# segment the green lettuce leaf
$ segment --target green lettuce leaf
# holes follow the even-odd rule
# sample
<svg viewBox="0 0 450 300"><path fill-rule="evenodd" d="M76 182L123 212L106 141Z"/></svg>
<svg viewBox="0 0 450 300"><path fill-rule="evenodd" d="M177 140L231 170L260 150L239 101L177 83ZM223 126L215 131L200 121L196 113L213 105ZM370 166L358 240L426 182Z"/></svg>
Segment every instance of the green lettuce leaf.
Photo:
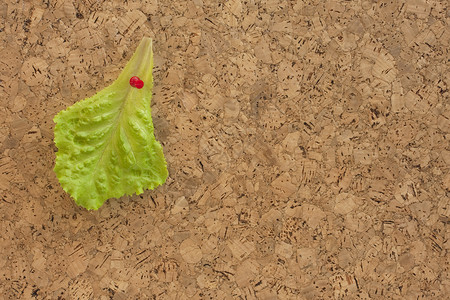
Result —
<svg viewBox="0 0 450 300"><path fill-rule="evenodd" d="M143 193L144 189L152 189L164 183L168 175L166 164L161 144L155 139L150 106L153 84L152 68L153 64L152 39L144 38L116 81L93 96L78 102L57 114L54 119L55 125L55 143L58 149L54 170L64 190L70 194L77 204L88 209L98 209L108 198L118 198L126 194L130 195ZM130 86L129 80L133 76L138 76L144 83L144 87L140 89Z"/></svg>

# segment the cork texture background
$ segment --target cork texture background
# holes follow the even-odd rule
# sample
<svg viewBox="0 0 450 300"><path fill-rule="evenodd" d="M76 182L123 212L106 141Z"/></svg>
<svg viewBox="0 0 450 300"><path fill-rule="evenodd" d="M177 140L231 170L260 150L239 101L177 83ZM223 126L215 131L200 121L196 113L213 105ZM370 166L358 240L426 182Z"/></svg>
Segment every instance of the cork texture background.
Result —
<svg viewBox="0 0 450 300"><path fill-rule="evenodd" d="M448 2L435 0L362 1L202 0L185 1L3 0L0 6L0 299L443 299L450 294L450 189L449 12ZM108 200L99 211L88 211L76 206L60 186L53 171L56 148L53 142L53 117L59 111L111 84L145 35L154 38L155 65L152 110L156 136L163 145L170 175L165 185L141 195Z"/></svg>

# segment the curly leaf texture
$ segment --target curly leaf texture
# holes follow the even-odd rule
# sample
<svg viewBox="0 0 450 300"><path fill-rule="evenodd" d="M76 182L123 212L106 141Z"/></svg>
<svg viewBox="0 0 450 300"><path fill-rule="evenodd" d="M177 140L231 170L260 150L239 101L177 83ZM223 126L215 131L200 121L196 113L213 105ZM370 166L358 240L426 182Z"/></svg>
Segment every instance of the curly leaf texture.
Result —
<svg viewBox="0 0 450 300"><path fill-rule="evenodd" d="M153 66L152 39L144 38L116 81L93 96L78 102L57 114L53 120L56 124L54 141L58 149L54 170L64 190L71 195L77 204L89 210L99 208L107 199L120 197L124 195L141 194L146 189L152 189L164 183L168 175L166 164L161 144L155 139L150 104L152 96L153 80L152 72ZM128 82L132 76L137 76L146 84L140 89L131 86Z"/></svg>

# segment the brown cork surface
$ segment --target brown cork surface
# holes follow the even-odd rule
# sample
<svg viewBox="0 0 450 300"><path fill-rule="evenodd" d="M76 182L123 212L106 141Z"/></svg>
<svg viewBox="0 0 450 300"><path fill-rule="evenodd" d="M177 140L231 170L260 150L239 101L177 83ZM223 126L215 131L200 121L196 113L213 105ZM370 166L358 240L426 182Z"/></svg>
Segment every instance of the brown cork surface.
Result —
<svg viewBox="0 0 450 300"><path fill-rule="evenodd" d="M0 299L443 299L450 294L450 172L450 133L449 68L450 16L447 1L431 0L353 1L293 1L273 0L189 1L3 0L0 6ZM144 36L153 37L155 54L153 116L157 138L163 144L170 175L165 185L141 195L109 200L99 211L80 209L61 188L54 173L53 117L57 112L111 84Z"/></svg>

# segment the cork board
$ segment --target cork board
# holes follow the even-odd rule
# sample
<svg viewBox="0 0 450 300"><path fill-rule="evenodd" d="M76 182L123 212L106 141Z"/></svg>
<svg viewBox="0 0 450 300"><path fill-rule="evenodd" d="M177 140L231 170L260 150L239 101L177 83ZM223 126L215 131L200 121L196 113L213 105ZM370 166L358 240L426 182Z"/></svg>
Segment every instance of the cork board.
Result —
<svg viewBox="0 0 450 300"><path fill-rule="evenodd" d="M286 1L278 0L184 1L4 0L0 10L0 299L443 299L450 294L450 202L450 172L449 45L450 37L448 2L435 0L349 1ZM153 113L156 134L164 148L170 175L165 185L141 195L109 200L99 211L89 212L76 206L60 186L54 174L53 117L57 112L113 82L143 36L153 37L155 55Z"/></svg>

